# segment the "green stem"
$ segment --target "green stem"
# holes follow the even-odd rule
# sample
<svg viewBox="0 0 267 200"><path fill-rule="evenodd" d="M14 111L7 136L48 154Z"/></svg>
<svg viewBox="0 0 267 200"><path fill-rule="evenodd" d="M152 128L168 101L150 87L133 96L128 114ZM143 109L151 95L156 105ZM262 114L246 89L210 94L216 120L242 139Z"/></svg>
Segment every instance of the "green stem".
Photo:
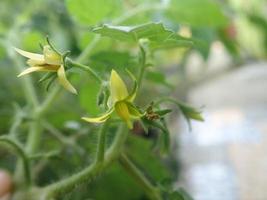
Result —
<svg viewBox="0 0 267 200"><path fill-rule="evenodd" d="M140 68L138 77L137 82L137 83L140 88L144 77L146 65L146 53L145 49L141 46L143 45L140 45L140 63L141 67Z"/></svg>
<svg viewBox="0 0 267 200"><path fill-rule="evenodd" d="M7 137L4 136L0 137L0 142L4 142L9 145L13 147L13 149L17 152L20 157L22 161L23 169L26 180L28 187L31 183L31 176L30 169L29 165L28 158L25 153L22 146L15 141L14 140L14 139Z"/></svg>
<svg viewBox="0 0 267 200"><path fill-rule="evenodd" d="M167 97L162 97L164 98L161 98L155 102L154 101L154 106L158 106L160 104L164 102L169 102L174 104L178 106L179 108L181 103L181 105L185 105L185 103L181 102L178 100Z"/></svg>
<svg viewBox="0 0 267 200"><path fill-rule="evenodd" d="M96 163L102 163L104 159L105 147L105 142L106 134L109 124L109 123L107 120L102 126L102 127L99 132L98 139L97 154L96 159Z"/></svg>
<svg viewBox="0 0 267 200"><path fill-rule="evenodd" d="M34 109L38 107L39 103L37 97L36 92L33 85L32 80L30 76L25 76L20 79L22 84L22 87L24 91L25 97L26 98L28 103L33 105ZM11 52L9 55L12 60L13 60L15 65L14 65L17 72L18 73L20 73L23 69L22 65L23 66L24 65L19 58L15 58L15 57ZM11 51L10 49L9 51Z"/></svg>
<svg viewBox="0 0 267 200"><path fill-rule="evenodd" d="M52 197L55 197L65 192L69 192L70 191L74 188L74 186L82 183L86 181L89 182L100 173L108 166L112 163L111 162L119 157L122 147L126 140L128 132L127 133L126 128L124 124L122 124L119 128L115 137L112 145L105 154L105 155L104 159L102 163L95 162L81 171L71 176L53 184L46 187L44 190L46 194L46 199L48 199Z"/></svg>
<svg viewBox="0 0 267 200"><path fill-rule="evenodd" d="M30 155L35 153L38 149L40 142L40 140L42 129L40 125L40 121L39 117L38 117L33 120L30 125L30 129L27 140L26 148L26 152Z"/></svg>
<svg viewBox="0 0 267 200"><path fill-rule="evenodd" d="M12 137L15 137L19 127L21 124L23 119L23 115L22 111L17 109L15 115L13 122L9 131L9 135Z"/></svg>
<svg viewBox="0 0 267 200"><path fill-rule="evenodd" d="M73 66L81 69L87 72L91 75L101 84L102 82L102 80L94 70L90 67L79 63L72 60L68 58L67 57L67 62L71 64Z"/></svg>
<svg viewBox="0 0 267 200"><path fill-rule="evenodd" d="M162 200L162 198L159 190L149 182L149 181L139 169L135 165L125 154L121 154L120 158L119 160L122 167L135 179L139 186L143 187L142 188L150 199L153 200Z"/></svg>
<svg viewBox="0 0 267 200"><path fill-rule="evenodd" d="M50 92L48 96L47 96L43 102L39 107L37 111L37 113L40 115L38 116L43 116L47 111L48 109L55 100L61 89L61 86L60 85L56 85Z"/></svg>
<svg viewBox="0 0 267 200"><path fill-rule="evenodd" d="M89 45L87 45L87 46L76 60L78 61L76 62L84 62L88 57L88 56L100 40L101 36L100 38L100 35L95 35L95 36L92 41L91 41Z"/></svg>

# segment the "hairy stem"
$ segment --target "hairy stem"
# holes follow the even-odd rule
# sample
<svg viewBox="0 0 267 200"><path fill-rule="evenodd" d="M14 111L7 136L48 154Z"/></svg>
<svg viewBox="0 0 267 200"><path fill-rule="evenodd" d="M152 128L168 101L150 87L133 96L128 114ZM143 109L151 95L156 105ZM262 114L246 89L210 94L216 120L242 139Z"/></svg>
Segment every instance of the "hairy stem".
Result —
<svg viewBox="0 0 267 200"><path fill-rule="evenodd" d="M106 139L105 141L106 135L106 134L108 127L108 121L106 121L102 126L102 127L99 132L98 135L99 138L98 139L97 154L96 159L96 163L102 163L104 159L105 149L105 145Z"/></svg>
<svg viewBox="0 0 267 200"><path fill-rule="evenodd" d="M119 157L122 147L126 140L128 132L127 133L126 128L124 124L122 124L119 128L114 139L113 143L106 153L104 158L102 162L95 162L81 171L69 177L44 188L46 195L46 199L57 196L65 192L69 192L73 189L75 185L78 185L84 182L89 182L95 177L102 172L105 168L111 164L111 162Z"/></svg>
<svg viewBox="0 0 267 200"><path fill-rule="evenodd" d="M145 192L148 197L152 200L161 200L162 198L160 194L160 191L154 186L152 184L137 167L125 154L121 154L120 158L119 160L121 165L129 175L130 175L135 179L138 184Z"/></svg>
<svg viewBox="0 0 267 200"><path fill-rule="evenodd" d="M12 138L7 137L3 136L1 137L0 138L0 142L3 142L13 147L13 148L20 157L22 161L21 160L22 164L24 173L27 184L30 185L31 183L31 176L30 171L29 162L28 158L23 149L23 147Z"/></svg>

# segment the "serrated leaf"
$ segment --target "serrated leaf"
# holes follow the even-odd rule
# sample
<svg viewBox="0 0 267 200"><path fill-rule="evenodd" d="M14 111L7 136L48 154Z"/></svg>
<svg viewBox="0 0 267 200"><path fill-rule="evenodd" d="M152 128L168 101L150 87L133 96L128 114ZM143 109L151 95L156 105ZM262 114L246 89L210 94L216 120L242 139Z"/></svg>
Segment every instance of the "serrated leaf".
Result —
<svg viewBox="0 0 267 200"><path fill-rule="evenodd" d="M159 48L164 46L170 46L172 42L173 44L179 45L192 45L192 41L189 40L178 35L174 32L165 28L162 23L146 23L148 24L144 24L136 26L120 26L104 25L100 27L93 29L93 32L109 37L119 40L126 41L136 42L140 39L146 38L153 42L151 44L153 48Z"/></svg>

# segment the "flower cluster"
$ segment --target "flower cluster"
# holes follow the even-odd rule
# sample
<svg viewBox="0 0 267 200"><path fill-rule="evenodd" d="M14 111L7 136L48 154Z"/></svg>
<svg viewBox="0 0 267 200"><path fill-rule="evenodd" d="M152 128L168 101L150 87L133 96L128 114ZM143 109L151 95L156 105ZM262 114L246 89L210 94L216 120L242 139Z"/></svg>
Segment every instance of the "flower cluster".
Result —
<svg viewBox="0 0 267 200"><path fill-rule="evenodd" d="M130 75L134 81L134 87L131 93L129 93L126 86L124 82L116 71L112 69L110 77L110 96L107 103L109 108L106 113L99 117L92 118L84 117L82 119L88 122L93 123L100 123L104 122L109 119L114 112L126 123L129 129L133 129L133 120L141 118L144 114L133 104L138 88L137 83L133 75L131 73ZM50 45L43 46L43 54L38 54L29 52L16 48L15 49L17 52L28 59L27 63L30 67L26 69L18 75L18 77L35 72L39 71L44 72L53 72L57 73L58 80L61 85L66 89L72 93L77 94L76 90L67 79L65 74L64 61L64 56L59 53Z"/></svg>

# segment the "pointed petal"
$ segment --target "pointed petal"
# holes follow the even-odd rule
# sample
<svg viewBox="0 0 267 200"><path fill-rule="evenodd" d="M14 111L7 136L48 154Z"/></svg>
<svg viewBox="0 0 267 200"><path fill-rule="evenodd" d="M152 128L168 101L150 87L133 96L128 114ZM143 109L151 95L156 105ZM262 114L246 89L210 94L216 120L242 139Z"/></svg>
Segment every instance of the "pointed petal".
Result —
<svg viewBox="0 0 267 200"><path fill-rule="evenodd" d="M115 109L120 118L126 122L129 129L132 129L133 127L130 117L130 115L127 105L124 101L119 101L121 102L117 102L115 105Z"/></svg>
<svg viewBox="0 0 267 200"><path fill-rule="evenodd" d="M124 99L128 96L128 92L125 84L121 78L120 77L115 70L112 70L110 78L110 86L112 102L115 103L113 102L119 101Z"/></svg>
<svg viewBox="0 0 267 200"><path fill-rule="evenodd" d="M65 70L63 65L62 64L58 70L57 69L58 78L59 82L64 88L72 93L77 94L77 91L76 90L67 79L65 74Z"/></svg>
<svg viewBox="0 0 267 200"><path fill-rule="evenodd" d="M27 62L28 65L32 67L34 67L40 65L45 65L45 63L46 65L45 60L37 60L29 59Z"/></svg>
<svg viewBox="0 0 267 200"><path fill-rule="evenodd" d="M48 67L42 66L39 66L35 67L30 67L26 69L17 76L18 77L20 77L27 74L38 71L42 71L53 72L57 71L57 68L52 68L55 66L51 66L47 68Z"/></svg>
<svg viewBox="0 0 267 200"><path fill-rule="evenodd" d="M44 46L43 52L45 61L47 64L56 65L60 65L62 61L62 59L61 55L56 52L48 45Z"/></svg>
<svg viewBox="0 0 267 200"><path fill-rule="evenodd" d="M82 117L82 119L88 122L93 123L101 123L107 120L111 115L114 110L114 107L112 108L107 112L101 116L100 117L92 118Z"/></svg>
<svg viewBox="0 0 267 200"><path fill-rule="evenodd" d="M22 50L14 47L15 51L22 55L22 56L26 57L30 59L41 61L44 61L44 56L40 54L33 53Z"/></svg>

